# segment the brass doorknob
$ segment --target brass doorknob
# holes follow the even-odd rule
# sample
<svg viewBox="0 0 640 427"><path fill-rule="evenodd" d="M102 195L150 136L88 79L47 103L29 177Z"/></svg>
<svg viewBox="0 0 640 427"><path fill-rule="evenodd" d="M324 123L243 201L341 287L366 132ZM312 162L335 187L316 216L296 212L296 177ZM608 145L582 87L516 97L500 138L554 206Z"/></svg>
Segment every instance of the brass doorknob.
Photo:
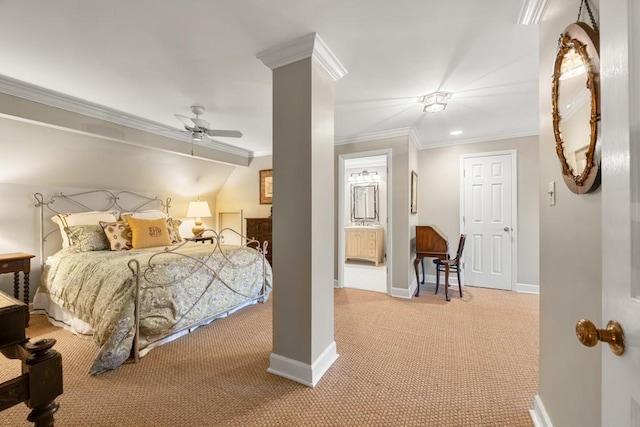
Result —
<svg viewBox="0 0 640 427"><path fill-rule="evenodd" d="M623 354L625 350L623 330L619 323L613 320L609 321L606 329L597 329L595 325L589 320L585 319L580 319L576 325L576 334L579 341L584 345L589 347L593 347L600 341L607 342L609 345L612 352L618 356Z"/></svg>

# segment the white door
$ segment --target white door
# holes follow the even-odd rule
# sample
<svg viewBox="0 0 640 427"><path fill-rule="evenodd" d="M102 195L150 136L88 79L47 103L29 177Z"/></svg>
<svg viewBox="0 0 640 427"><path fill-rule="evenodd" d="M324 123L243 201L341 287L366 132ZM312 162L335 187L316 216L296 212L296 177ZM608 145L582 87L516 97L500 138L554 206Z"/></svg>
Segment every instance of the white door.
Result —
<svg viewBox="0 0 640 427"><path fill-rule="evenodd" d="M241 239L243 227L243 213L241 209L240 211L224 212L218 212L218 231L222 237L225 244L234 245L242 245L243 243Z"/></svg>
<svg viewBox="0 0 640 427"><path fill-rule="evenodd" d="M478 156L463 156L463 232L468 234L463 254L464 260L464 285L512 290L512 236L513 226L512 209L513 198L512 167L515 153L508 152L486 153Z"/></svg>
<svg viewBox="0 0 640 427"><path fill-rule="evenodd" d="M604 324L596 327L604 328L610 319L620 322L626 337L626 352L621 356L614 355L607 344L602 344L602 426L640 426L640 103L640 26L640 4L635 0L607 0L600 3L601 31L601 77L603 174L602 178L603 232L603 305L602 318Z"/></svg>

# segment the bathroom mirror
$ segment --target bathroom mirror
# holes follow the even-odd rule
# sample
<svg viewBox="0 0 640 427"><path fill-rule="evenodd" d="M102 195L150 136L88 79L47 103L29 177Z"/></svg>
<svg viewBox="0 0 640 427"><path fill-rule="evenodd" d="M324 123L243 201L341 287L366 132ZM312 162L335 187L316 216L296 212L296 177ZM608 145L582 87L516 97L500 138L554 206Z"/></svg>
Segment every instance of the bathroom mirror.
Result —
<svg viewBox="0 0 640 427"><path fill-rule="evenodd" d="M568 26L561 36L554 66L552 97L552 106L553 124L556 143L556 152L559 158L565 183L572 192L581 194L593 191L598 187L600 180L600 167L597 143L598 139L598 128L600 117L599 80L599 55L598 35L590 26L582 22L576 22Z"/></svg>
<svg viewBox="0 0 640 427"><path fill-rule="evenodd" d="M351 220L355 222L361 221L368 222L378 221L378 183L358 184L351 184Z"/></svg>

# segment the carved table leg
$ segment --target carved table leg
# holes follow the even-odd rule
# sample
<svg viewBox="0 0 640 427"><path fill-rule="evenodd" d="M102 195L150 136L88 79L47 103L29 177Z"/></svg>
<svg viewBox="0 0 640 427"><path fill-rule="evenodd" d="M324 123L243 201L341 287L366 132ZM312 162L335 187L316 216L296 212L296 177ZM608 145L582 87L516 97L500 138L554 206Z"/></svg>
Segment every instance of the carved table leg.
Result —
<svg viewBox="0 0 640 427"><path fill-rule="evenodd" d="M14 272L14 290L13 288L14 297L15 299L19 299L19 272Z"/></svg>
<svg viewBox="0 0 640 427"><path fill-rule="evenodd" d="M26 305L29 305L29 273L23 273L23 280L24 284L23 291L23 300Z"/></svg>
<svg viewBox="0 0 640 427"><path fill-rule="evenodd" d="M29 273L27 272L28 273L23 273L23 279L24 283L23 290L23 300L25 304L29 307ZM29 327L30 317L30 313L28 308L25 313L25 325Z"/></svg>

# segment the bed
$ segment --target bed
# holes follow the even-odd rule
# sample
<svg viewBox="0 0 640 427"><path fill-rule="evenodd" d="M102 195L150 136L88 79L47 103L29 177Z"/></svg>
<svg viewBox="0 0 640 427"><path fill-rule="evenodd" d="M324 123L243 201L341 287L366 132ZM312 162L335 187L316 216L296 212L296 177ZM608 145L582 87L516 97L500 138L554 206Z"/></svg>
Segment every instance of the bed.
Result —
<svg viewBox="0 0 640 427"><path fill-rule="evenodd" d="M154 347L172 340L216 319L258 302L267 301L272 285L272 269L265 257L267 245L244 237L232 230L206 231L210 244L181 239L176 221L168 215L170 199L162 200L132 193L97 190L70 195L59 194L46 198L39 193L35 195L36 205L41 211L41 259L45 259L40 283L34 298L34 311L46 314L51 323L64 327L81 336L92 337L99 349L88 373L95 375L114 369L128 360L137 361ZM45 246L58 232L62 235L62 248L47 256ZM99 233L122 236L127 225L131 230L125 233L132 238L134 243L108 238L108 245ZM97 211L85 203L75 203L80 199L107 198ZM151 242L145 247L136 228L140 223L140 230L152 230ZM237 233L241 245L225 245L224 234ZM61 201L76 206L77 213L61 212ZM137 201L132 209L123 207L125 197ZM48 231L50 213L58 227ZM163 245L155 245L156 231ZM163 209L149 209L153 203Z"/></svg>

